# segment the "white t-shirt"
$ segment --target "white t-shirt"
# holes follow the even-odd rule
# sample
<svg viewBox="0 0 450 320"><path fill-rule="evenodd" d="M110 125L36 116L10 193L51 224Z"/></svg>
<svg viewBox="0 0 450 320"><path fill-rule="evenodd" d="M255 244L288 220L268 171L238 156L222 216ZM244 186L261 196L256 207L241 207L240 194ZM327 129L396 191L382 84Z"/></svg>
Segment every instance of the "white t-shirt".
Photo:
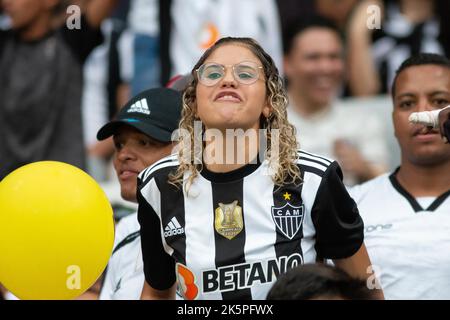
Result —
<svg viewBox="0 0 450 320"><path fill-rule="evenodd" d="M335 105L312 116L305 118L295 111L293 106L287 107L288 118L289 122L295 126L297 130L297 138L301 148L316 154L320 154L330 158L336 158L334 151L334 142L338 139L344 139L356 147L369 162L387 167L388 159L388 148L387 143L384 138L384 129L383 125L378 117L368 115L366 109L359 109L348 106L341 106ZM348 186L353 184L357 181L349 173L344 171L344 181Z"/></svg>
<svg viewBox="0 0 450 320"><path fill-rule="evenodd" d="M153 37L159 35L159 23L158 0L132 0L130 4L130 11L128 16L128 20L129 24L131 30L136 33L145 34Z"/></svg>
<svg viewBox="0 0 450 320"><path fill-rule="evenodd" d="M385 174L363 184L349 189L350 194L356 201L365 225L365 243L374 269L381 271L378 275L386 299L450 299L450 190L444 194L433 199L429 198L419 201L413 197L399 184L394 175Z"/></svg>
<svg viewBox="0 0 450 320"><path fill-rule="evenodd" d="M272 57L280 71L282 70L282 51L281 30L277 6L274 0L197 0L193 1L179 0L173 0L171 12L173 23L170 46L170 54L173 65L172 70L172 75L189 73L205 50L220 38L229 36L254 38Z"/></svg>
<svg viewBox="0 0 450 320"><path fill-rule="evenodd" d="M100 300L139 300L141 295L144 283L144 277L139 224L137 220L137 212L122 219L118 224L116 228L116 235L114 249L108 265L104 285L100 294Z"/></svg>

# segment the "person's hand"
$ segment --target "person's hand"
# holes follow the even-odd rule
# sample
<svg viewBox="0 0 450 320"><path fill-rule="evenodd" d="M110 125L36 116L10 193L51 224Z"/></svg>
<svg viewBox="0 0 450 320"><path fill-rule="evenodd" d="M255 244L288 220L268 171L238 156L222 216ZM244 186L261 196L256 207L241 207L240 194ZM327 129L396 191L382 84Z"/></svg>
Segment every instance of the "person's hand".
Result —
<svg viewBox="0 0 450 320"><path fill-rule="evenodd" d="M339 139L334 142L334 154L343 171L346 173L356 177L359 183L370 179L374 176L372 168L368 162L357 148L352 144L348 141L344 139Z"/></svg>
<svg viewBox="0 0 450 320"><path fill-rule="evenodd" d="M347 40L347 69L349 89L352 95L357 96L371 96L380 92L382 80L380 78L379 73L374 61L372 50L372 35L374 28L381 27L372 23L382 23L383 12L384 12L382 0L365 0L358 3L350 15L346 30ZM369 10L371 5L377 6L380 10L374 11ZM379 13L379 18L373 15Z"/></svg>
<svg viewBox="0 0 450 320"><path fill-rule="evenodd" d="M439 113L439 126L441 135L445 143L450 143L450 105L445 108Z"/></svg>

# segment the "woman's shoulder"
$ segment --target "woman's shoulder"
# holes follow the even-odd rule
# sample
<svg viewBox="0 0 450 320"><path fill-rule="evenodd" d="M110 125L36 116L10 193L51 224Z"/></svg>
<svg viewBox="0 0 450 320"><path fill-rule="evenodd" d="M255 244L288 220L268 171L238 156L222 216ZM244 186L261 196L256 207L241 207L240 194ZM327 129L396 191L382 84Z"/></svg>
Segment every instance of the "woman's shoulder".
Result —
<svg viewBox="0 0 450 320"><path fill-rule="evenodd" d="M163 158L151 165L145 169L139 174L139 178L141 182L145 183L147 181L151 180L152 177L157 177L162 176L167 177L169 172L176 170L179 164L178 158L177 154L172 154Z"/></svg>
<svg viewBox="0 0 450 320"><path fill-rule="evenodd" d="M336 161L327 157L308 152L304 150L298 150L297 153L298 157L296 162L299 166L301 171L305 172L309 172L318 175L322 177L331 169L337 168L339 167Z"/></svg>

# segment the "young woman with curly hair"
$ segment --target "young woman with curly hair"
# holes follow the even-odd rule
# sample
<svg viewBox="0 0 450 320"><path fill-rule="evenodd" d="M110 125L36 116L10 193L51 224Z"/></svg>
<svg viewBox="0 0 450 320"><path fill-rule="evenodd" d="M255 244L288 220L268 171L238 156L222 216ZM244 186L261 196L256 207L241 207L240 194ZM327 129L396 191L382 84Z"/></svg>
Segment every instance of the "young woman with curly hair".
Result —
<svg viewBox="0 0 450 320"><path fill-rule="evenodd" d="M141 226L142 246L146 281L141 298L175 298L175 292L184 299L264 299L278 276L296 265L329 259L353 276L365 279L370 262L363 244L363 224L356 206L342 183L342 172L335 161L298 150L294 127L287 122L286 112L287 98L280 75L272 59L254 40L247 38L223 38L206 51L192 70L193 79L184 92L178 152L141 172L138 194L139 207L138 216Z"/></svg>

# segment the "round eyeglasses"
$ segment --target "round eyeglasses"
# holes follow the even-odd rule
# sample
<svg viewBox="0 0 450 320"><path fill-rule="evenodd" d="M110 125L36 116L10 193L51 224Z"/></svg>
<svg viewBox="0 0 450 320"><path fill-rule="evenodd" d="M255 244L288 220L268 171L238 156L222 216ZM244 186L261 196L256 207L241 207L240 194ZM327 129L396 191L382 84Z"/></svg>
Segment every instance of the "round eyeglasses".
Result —
<svg viewBox="0 0 450 320"><path fill-rule="evenodd" d="M223 65L216 63L207 63L200 66L196 71L198 76L199 82L206 86L213 86L217 84L221 79L225 77L226 72L226 68L232 67L232 73L235 80L242 84L247 85L252 84L258 80L260 75L259 69L263 69L263 67L256 64L255 62L246 61L234 65L228 66Z"/></svg>

